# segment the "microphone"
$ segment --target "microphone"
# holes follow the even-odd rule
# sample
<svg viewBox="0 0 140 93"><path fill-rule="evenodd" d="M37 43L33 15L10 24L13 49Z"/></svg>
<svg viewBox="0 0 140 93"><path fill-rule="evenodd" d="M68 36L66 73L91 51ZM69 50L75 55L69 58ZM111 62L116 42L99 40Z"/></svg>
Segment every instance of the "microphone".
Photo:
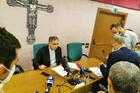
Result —
<svg viewBox="0 0 140 93"><path fill-rule="evenodd" d="M87 76L85 75L86 73L87 72L91 73L92 71L87 68L83 67L82 67L80 63L76 63L77 66L80 70L80 76ZM90 76L88 76L90 79L95 80L95 78Z"/></svg>
<svg viewBox="0 0 140 93"><path fill-rule="evenodd" d="M85 75L85 71L84 70L80 63L76 63L77 66L80 70L80 75Z"/></svg>
<svg viewBox="0 0 140 93"><path fill-rule="evenodd" d="M64 70L68 72L67 76L69 76L70 73L72 73L69 66L65 56L62 58L61 59L61 63L64 69Z"/></svg>
<svg viewBox="0 0 140 93"><path fill-rule="evenodd" d="M47 86L45 93L49 93L50 91L51 86L52 87L54 81L54 77L53 76L49 76L51 77L48 77L47 82L46 80Z"/></svg>
<svg viewBox="0 0 140 93"><path fill-rule="evenodd" d="M91 72L88 68L82 67L80 63L77 63L77 67L80 69L80 73L82 74L86 74L84 73L87 72L91 73Z"/></svg>
<svg viewBox="0 0 140 93"><path fill-rule="evenodd" d="M83 68L85 72L87 72L91 73L92 71L87 68L83 67L85 68Z"/></svg>

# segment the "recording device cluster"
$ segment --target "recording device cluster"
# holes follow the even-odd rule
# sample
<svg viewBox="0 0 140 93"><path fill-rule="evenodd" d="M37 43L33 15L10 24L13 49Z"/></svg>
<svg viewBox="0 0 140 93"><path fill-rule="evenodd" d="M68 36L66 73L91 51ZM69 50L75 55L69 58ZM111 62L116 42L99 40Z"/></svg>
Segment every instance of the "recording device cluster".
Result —
<svg viewBox="0 0 140 93"><path fill-rule="evenodd" d="M72 72L69 66L67 60L68 59L64 56L61 60L61 63L65 71L67 71L67 77L69 77L69 76L74 74L73 71ZM88 68L82 67L80 63L75 64L77 65L77 66L80 70L80 77L85 76L86 78L86 72L91 73L91 72ZM80 80L79 77L73 78L75 77L70 77L67 81L72 85L76 85L81 83L82 82L84 81L82 80Z"/></svg>
<svg viewBox="0 0 140 93"><path fill-rule="evenodd" d="M80 70L80 74L81 76L86 74L86 72L92 73L91 72L88 68L82 67L80 63L75 64L77 65L77 66Z"/></svg>
<svg viewBox="0 0 140 93"><path fill-rule="evenodd" d="M82 83L80 82L84 82L78 78L71 78L67 80L71 85L76 85Z"/></svg>
<svg viewBox="0 0 140 93"><path fill-rule="evenodd" d="M67 73L68 80L67 78L67 80L69 84L74 85L80 84L80 83L85 81L83 79L82 81L79 77L75 77L75 78L70 75L74 75L74 73L70 68L67 61L67 58L65 56L61 59L61 63L64 69ZM48 79L46 81L47 89L46 87L45 93L49 93L52 86L54 82L54 77L49 74L45 72L41 72L41 74L48 77ZM80 77L86 77L87 78L86 72L91 73L91 72L88 68L82 67L80 63L78 63L76 64L79 69L81 70L79 71L80 75L79 73ZM94 79L92 76L91 79ZM89 75L88 77L90 78Z"/></svg>

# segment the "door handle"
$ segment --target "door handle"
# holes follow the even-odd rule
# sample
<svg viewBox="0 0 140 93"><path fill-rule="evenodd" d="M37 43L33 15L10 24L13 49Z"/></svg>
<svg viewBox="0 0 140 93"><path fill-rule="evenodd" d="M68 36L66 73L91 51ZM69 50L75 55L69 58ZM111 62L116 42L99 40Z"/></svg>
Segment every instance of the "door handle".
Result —
<svg viewBox="0 0 140 93"><path fill-rule="evenodd" d="M93 38L92 43L95 44L95 39L94 40Z"/></svg>

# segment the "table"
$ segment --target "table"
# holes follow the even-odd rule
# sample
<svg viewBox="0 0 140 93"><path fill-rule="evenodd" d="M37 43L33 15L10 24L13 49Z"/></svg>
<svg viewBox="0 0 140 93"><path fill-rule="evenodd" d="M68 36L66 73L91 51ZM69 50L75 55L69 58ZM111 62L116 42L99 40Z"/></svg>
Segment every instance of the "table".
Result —
<svg viewBox="0 0 140 93"><path fill-rule="evenodd" d="M4 92L7 93L34 93L35 89L36 90L40 93L45 93L46 85L46 83L47 77L44 76L40 74L41 72L41 70L36 70L32 71L28 71L20 74L14 75L10 81L6 84L5 84L4 88ZM61 93L59 92L64 93L88 93L94 84L96 82L102 78L103 77L97 77L95 74L91 73L90 72L90 76L95 78L95 80L93 80L87 83L82 87L75 89L74 90L74 86L73 86L68 83L65 84L65 85L70 87L72 89L70 89L67 87L61 86L60 92L58 91L59 89L60 88L56 85L60 85L64 83L65 78L63 77L62 77L50 68L47 68L44 70L55 78L53 86L51 88L50 93ZM77 61L80 62L82 66L93 67L93 66L95 67L99 67L101 62L102 61L96 58L91 58L89 59Z"/></svg>

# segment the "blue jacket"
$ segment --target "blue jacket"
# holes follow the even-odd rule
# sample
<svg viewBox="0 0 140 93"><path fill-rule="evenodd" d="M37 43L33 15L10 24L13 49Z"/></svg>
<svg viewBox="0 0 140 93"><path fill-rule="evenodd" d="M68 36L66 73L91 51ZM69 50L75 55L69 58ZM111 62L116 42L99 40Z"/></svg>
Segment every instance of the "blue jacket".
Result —
<svg viewBox="0 0 140 93"><path fill-rule="evenodd" d="M107 65L105 68L104 65L100 65L102 66L100 68L103 75L103 76L108 77L110 67L115 63L119 61L127 61L131 63L133 63L138 66L139 66L138 55L138 54L131 50L126 47L123 47L118 50L110 53L107 61Z"/></svg>

